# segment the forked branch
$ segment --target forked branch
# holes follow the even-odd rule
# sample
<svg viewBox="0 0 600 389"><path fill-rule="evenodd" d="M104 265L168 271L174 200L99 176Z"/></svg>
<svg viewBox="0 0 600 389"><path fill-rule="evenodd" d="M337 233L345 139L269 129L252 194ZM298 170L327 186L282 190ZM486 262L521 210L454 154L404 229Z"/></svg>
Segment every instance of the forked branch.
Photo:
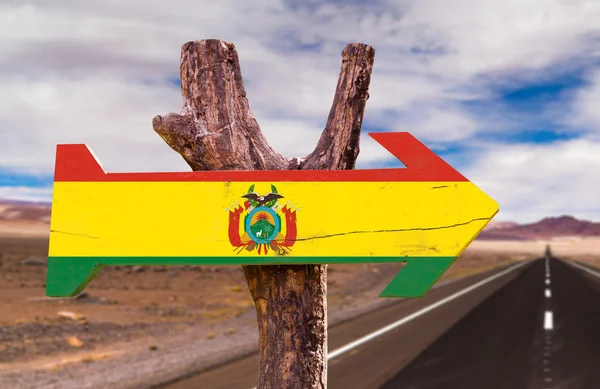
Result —
<svg viewBox="0 0 600 389"><path fill-rule="evenodd" d="M243 84L238 56L234 44L216 40L202 40L183 44L181 55L181 78L183 105L182 112L153 117L153 128L170 147L179 153L194 170L285 170L292 169L325 170L353 169L358 155L360 132L374 58L374 48L363 44L350 44L344 49L341 70L333 102L325 128L314 150L301 163L295 158L285 158L269 146L252 113ZM327 332L326 265L243 266L256 308L260 338L258 389L291 389L300 388L325 389L327 385Z"/></svg>

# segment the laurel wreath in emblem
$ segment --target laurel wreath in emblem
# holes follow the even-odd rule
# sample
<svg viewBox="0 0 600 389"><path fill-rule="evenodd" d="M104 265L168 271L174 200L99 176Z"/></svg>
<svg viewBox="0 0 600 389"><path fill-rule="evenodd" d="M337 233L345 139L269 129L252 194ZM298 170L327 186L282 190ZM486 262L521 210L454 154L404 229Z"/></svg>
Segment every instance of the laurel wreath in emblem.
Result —
<svg viewBox="0 0 600 389"><path fill-rule="evenodd" d="M276 186L271 184L271 192L265 195L260 195L255 192L255 184L249 187L248 192L241 197L245 199L243 206L239 204L231 209L226 209L230 212L229 229L229 238L232 245L240 252L245 248L248 252L257 249L259 254L267 254L271 250L280 255L290 254L290 247L294 245L296 238L296 213L299 209L288 207L289 202L282 207L277 201L285 197L278 192ZM240 222L240 216L244 214L242 225L244 234L239 234ZM286 231L285 236L281 233L285 224Z"/></svg>

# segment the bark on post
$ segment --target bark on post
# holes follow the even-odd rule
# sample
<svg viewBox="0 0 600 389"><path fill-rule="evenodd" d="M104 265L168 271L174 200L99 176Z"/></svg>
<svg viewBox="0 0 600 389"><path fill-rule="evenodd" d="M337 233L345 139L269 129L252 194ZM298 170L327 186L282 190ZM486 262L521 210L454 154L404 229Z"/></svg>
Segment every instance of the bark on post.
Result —
<svg viewBox="0 0 600 389"><path fill-rule="evenodd" d="M177 151L194 170L280 170L299 169L320 170L353 169L359 150L359 139L374 57L374 48L363 44L350 44L343 50L341 70L333 102L326 126L314 151L301 161L296 158L287 158L274 151L268 144L252 114L243 84L238 56L234 44L218 40L203 40L184 43L181 53L181 77L183 108L180 114L174 113L153 117L153 128L170 147ZM326 265L265 265L243 267L250 291L256 307L259 333L259 362L258 389L323 389L327 387L327 338Z"/></svg>

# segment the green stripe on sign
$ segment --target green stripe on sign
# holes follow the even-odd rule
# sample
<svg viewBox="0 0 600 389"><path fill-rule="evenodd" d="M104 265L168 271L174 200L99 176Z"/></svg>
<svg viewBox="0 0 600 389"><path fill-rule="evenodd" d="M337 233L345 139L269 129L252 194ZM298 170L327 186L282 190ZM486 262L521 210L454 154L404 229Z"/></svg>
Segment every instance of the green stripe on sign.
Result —
<svg viewBox="0 0 600 389"><path fill-rule="evenodd" d="M61 297L74 296L81 292L100 270L103 266L152 265L211 265L215 266L228 265L270 265L265 257L218 257L49 257L46 287L46 295L50 297ZM406 264L379 297L422 297L438 280L458 257L318 257L299 257L291 256L285 258L285 264L323 264L346 263L383 263L406 262ZM274 265L282 265L282 257L273 257Z"/></svg>

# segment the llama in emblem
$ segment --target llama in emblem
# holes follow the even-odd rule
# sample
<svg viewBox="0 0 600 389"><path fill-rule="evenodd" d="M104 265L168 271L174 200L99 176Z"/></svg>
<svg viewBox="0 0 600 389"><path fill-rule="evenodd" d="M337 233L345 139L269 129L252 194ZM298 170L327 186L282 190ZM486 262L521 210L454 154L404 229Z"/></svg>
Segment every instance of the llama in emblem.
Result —
<svg viewBox="0 0 600 389"><path fill-rule="evenodd" d="M268 254L269 248L279 255L285 255L290 253L290 248L295 243L297 231L296 226L296 213L299 209L292 209L286 203L283 207L276 203L285 196L279 194L275 186L271 184L271 192L263 196L253 191L256 185L251 185L247 193L242 196L246 200L243 206L238 203L237 207L228 210L230 214L229 227L229 238L232 245L238 249L238 255L244 248L248 251L253 251L256 247L259 254ZM242 213L245 213L242 224L244 232L240 236L240 221ZM283 226L282 215L285 221L285 236L281 233Z"/></svg>

